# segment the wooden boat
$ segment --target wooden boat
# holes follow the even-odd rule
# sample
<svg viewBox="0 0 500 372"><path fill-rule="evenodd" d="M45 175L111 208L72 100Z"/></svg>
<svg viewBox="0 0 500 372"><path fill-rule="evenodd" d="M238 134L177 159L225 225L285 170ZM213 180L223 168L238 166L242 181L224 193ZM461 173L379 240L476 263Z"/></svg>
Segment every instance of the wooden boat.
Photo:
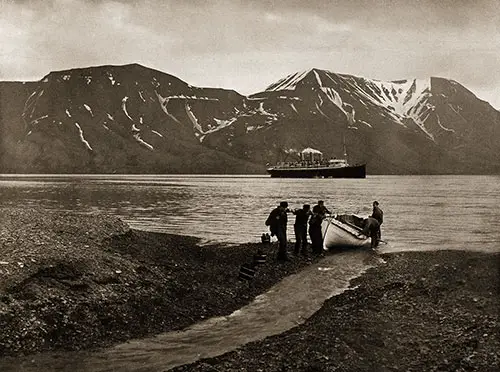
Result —
<svg viewBox="0 0 500 372"><path fill-rule="evenodd" d="M371 243L371 239L363 234L362 233L363 218L355 215L339 215L325 218L322 223L322 232L324 239L324 250L341 247L370 247Z"/></svg>

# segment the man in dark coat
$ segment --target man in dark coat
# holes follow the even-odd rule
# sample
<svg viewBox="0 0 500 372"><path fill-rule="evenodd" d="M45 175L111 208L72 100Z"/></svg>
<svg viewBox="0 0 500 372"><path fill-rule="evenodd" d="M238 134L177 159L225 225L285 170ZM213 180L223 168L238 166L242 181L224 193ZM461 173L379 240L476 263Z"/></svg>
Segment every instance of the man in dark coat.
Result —
<svg viewBox="0 0 500 372"><path fill-rule="evenodd" d="M371 216L364 220L364 226L362 231L362 235L363 234L370 237L371 239L371 248L376 248L378 245L378 232L380 229L380 225L378 221L374 218Z"/></svg>
<svg viewBox="0 0 500 372"><path fill-rule="evenodd" d="M381 238L381 233L380 226L383 222L383 211L380 209L378 201L374 201L373 204L373 209L371 217L375 218L378 222L379 224L378 235L378 239L380 242Z"/></svg>
<svg viewBox="0 0 500 372"><path fill-rule="evenodd" d="M309 204L304 204L302 209L297 209L293 212L296 216L295 220L294 229L296 241L295 245L294 252L297 256L300 252L304 255L308 254L307 253L307 223L309 218L312 214Z"/></svg>
<svg viewBox="0 0 500 372"><path fill-rule="evenodd" d="M278 207L272 210L266 221L266 225L270 227L271 236L276 236L278 240L279 244L278 254L277 257L279 261L288 261L287 248L287 238L286 234L287 226L287 220L288 204L286 201L282 201Z"/></svg>
<svg viewBox="0 0 500 372"><path fill-rule="evenodd" d="M326 207L323 200L319 200L317 205L314 206L312 212L313 214L309 222L309 234L311 238L312 248L313 253L318 254L323 253L323 236L321 227L323 219L326 217L326 214L332 214Z"/></svg>
<svg viewBox="0 0 500 372"><path fill-rule="evenodd" d="M323 238L321 228L323 217L320 206L315 204L312 211L312 216L309 222L309 234L311 239L312 251L315 254L321 254L323 250Z"/></svg>

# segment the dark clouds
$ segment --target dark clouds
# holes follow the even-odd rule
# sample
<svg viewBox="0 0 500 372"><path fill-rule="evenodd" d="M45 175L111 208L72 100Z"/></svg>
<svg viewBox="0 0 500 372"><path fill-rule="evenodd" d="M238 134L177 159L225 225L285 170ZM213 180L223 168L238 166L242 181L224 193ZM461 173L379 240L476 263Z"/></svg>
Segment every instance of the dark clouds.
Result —
<svg viewBox="0 0 500 372"><path fill-rule="evenodd" d="M2 51L0 55L0 79L38 79L52 70L93 65L137 62L176 75L194 85L232 87L243 93L256 91L289 73L314 67L380 79L423 78L433 75L453 78L500 108L500 70L495 66L500 59L500 0L469 1L447 0L433 1L357 0L345 1L323 0L297 1L293 0L227 1L192 0L176 1L150 0L134 1L62 0L40 1L0 1L0 32L2 36Z"/></svg>

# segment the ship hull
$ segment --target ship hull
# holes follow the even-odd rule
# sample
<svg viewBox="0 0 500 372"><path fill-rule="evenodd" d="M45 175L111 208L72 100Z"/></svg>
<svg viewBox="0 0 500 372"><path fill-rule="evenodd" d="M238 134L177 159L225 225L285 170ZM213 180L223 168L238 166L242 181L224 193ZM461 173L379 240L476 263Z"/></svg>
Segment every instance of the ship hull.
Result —
<svg viewBox="0 0 500 372"><path fill-rule="evenodd" d="M356 165L337 168L327 167L272 167L267 169L267 172L274 178L347 178L366 178L366 167L365 163L360 165Z"/></svg>

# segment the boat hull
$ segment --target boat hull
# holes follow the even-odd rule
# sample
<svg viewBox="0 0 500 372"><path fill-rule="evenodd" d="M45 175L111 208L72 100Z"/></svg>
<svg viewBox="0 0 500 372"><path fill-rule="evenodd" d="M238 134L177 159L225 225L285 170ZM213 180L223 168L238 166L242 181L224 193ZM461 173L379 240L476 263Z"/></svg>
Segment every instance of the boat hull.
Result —
<svg viewBox="0 0 500 372"><path fill-rule="evenodd" d="M371 241L369 237L361 234L361 228L348 223L344 223L332 217L327 217L322 224L322 231L324 239L324 248L325 250L343 247L365 247L367 248L371 246Z"/></svg>
<svg viewBox="0 0 500 372"><path fill-rule="evenodd" d="M336 168L332 167L273 167L266 169L272 178L366 178L366 167L365 163L360 165L356 165Z"/></svg>

